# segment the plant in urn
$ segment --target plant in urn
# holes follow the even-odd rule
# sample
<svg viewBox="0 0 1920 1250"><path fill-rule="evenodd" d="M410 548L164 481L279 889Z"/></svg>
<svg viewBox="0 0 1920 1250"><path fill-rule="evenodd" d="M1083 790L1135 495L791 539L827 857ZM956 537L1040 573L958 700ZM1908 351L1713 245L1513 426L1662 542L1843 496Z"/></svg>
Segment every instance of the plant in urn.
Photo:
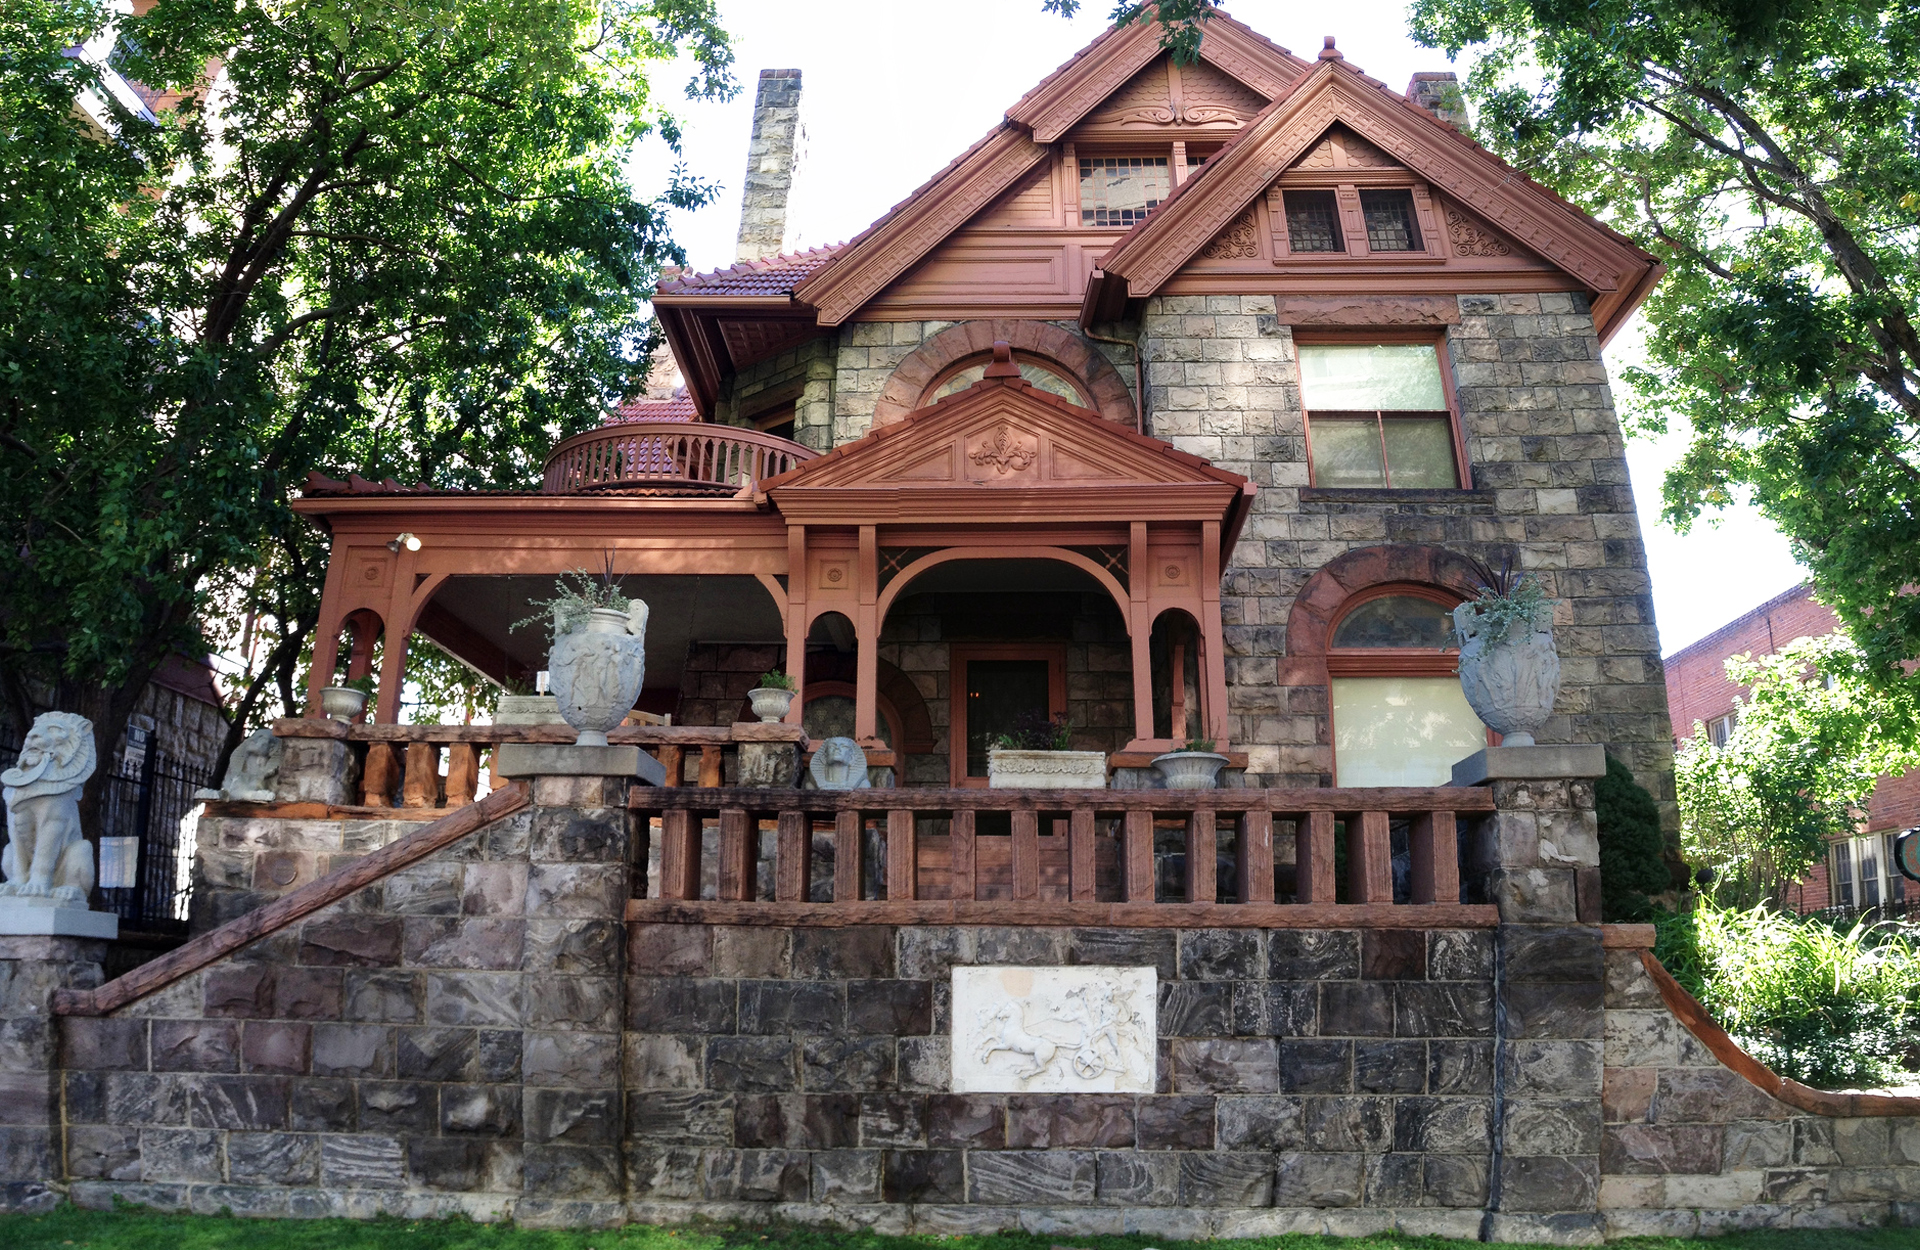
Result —
<svg viewBox="0 0 1920 1250"><path fill-rule="evenodd" d="M649 608L643 600L626 598L612 575L610 558L607 569L597 580L580 571L562 575L553 598L535 603L551 615L553 640L549 661L549 687L562 718L577 731L576 744L584 746L608 746L607 732L621 724L633 707L643 686L645 671L645 632ZM543 619L538 615L518 624Z"/></svg>
<svg viewBox="0 0 1920 1250"><path fill-rule="evenodd" d="M1481 564L1479 595L1453 611L1455 633L1460 644L1459 673L1465 698L1482 721L1502 735L1504 746L1533 746L1535 732L1550 718L1560 685L1560 664L1551 631L1554 604L1536 579L1525 573L1514 575L1510 559L1499 572Z"/></svg>

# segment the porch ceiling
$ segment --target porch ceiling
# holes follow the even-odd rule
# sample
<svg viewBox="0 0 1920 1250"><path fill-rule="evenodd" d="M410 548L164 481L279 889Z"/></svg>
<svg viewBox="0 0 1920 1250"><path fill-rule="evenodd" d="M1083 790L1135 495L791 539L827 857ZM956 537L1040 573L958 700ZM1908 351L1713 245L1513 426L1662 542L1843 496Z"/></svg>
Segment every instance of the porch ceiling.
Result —
<svg viewBox="0 0 1920 1250"><path fill-rule="evenodd" d="M646 690L678 688L682 680L689 644L694 641L781 644L784 640L783 619L767 590L749 575L636 575L617 578L625 594L649 603ZM489 676L530 673L546 666L545 630L532 624L513 631L511 625L537 612L532 602L553 595L554 579L549 576L450 576L421 616L419 631Z"/></svg>

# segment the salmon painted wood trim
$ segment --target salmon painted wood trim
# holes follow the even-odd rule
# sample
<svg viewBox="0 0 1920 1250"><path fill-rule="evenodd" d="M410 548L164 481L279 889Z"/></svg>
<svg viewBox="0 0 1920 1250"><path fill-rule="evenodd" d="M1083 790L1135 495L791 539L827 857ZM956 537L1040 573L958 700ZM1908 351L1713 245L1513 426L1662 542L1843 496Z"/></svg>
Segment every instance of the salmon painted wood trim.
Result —
<svg viewBox="0 0 1920 1250"><path fill-rule="evenodd" d="M836 326L849 319L860 307L1050 155L1050 149L1006 124L855 240L834 261L796 286L794 296L815 307L819 325Z"/></svg>
<svg viewBox="0 0 1920 1250"><path fill-rule="evenodd" d="M1125 278L1130 298L1151 296L1303 154L1336 122L1341 122L1595 292L1608 293L1639 284L1655 260L1579 211L1521 179L1498 160L1460 137L1424 110L1382 92L1346 63L1326 60L1247 125L1203 171L1176 190L1152 215L1121 238L1099 263L1100 271Z"/></svg>
<svg viewBox="0 0 1920 1250"><path fill-rule="evenodd" d="M1670 1012L1724 1065L1773 1098L1810 1114L1832 1117L1887 1116L1920 1116L1920 1097L1857 1093L1837 1093L1815 1089L1779 1076L1748 1054L1715 1022L1705 1008L1677 982L1649 950L1643 949L1639 958Z"/></svg>
<svg viewBox="0 0 1920 1250"><path fill-rule="evenodd" d="M276 737L319 738L366 742L452 744L547 743L572 745L577 733L568 725L346 724L324 718L279 718L272 723ZM728 726L624 726L608 731L610 743L649 746L721 746L746 742L808 742L804 728L783 723L736 722Z"/></svg>
<svg viewBox="0 0 1920 1250"><path fill-rule="evenodd" d="M162 988L393 873L530 804L531 787L518 780L341 868L192 940L170 952L92 990L56 990L53 1009L57 1015L101 1016Z"/></svg>
<svg viewBox="0 0 1920 1250"><path fill-rule="evenodd" d="M1006 925L1119 928L1425 929L1480 929L1498 926L1498 907L1478 904L1416 904L1102 903L1071 901L865 901L845 903L724 902L669 899L629 899L625 915L630 923L701 924L767 926L936 925Z"/></svg>
<svg viewBox="0 0 1920 1250"><path fill-rule="evenodd" d="M1263 811L1282 814L1388 812L1398 815L1422 812L1489 813L1497 809L1489 787L1260 789L1254 788L1201 791L1050 789L912 788L835 791L738 787L686 788L636 786L629 790L628 808L645 811L714 811L730 808L762 813L797 811L821 814L894 811L953 811L1066 812L1078 809L1106 812L1178 813L1211 810L1224 815Z"/></svg>

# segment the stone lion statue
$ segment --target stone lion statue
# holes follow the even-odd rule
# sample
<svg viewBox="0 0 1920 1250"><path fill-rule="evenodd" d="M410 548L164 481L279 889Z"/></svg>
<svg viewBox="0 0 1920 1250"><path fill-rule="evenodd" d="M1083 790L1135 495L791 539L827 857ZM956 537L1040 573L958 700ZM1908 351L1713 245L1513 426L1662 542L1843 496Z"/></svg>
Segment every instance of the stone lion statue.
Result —
<svg viewBox="0 0 1920 1250"><path fill-rule="evenodd" d="M93 730L90 721L73 713L49 712L38 716L26 737L15 767L0 773L0 793L6 805L9 841L0 855L0 871L7 879L0 886L0 895L48 897L85 906L96 876L92 849L83 836L78 811L78 792L97 766Z"/></svg>

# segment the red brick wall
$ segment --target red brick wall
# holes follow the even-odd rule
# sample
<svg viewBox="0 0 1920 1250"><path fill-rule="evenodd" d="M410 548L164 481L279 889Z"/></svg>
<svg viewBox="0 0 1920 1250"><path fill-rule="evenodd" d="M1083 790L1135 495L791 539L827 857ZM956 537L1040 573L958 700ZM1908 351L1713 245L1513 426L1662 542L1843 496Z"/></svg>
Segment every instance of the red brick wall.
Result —
<svg viewBox="0 0 1920 1250"><path fill-rule="evenodd" d="M1837 621L1830 609L1812 600L1809 586L1798 586L1770 600L1664 660L1671 721L1679 744L1692 737L1694 723L1709 723L1731 712L1736 697L1745 692L1725 675L1725 661L1732 656L1769 654L1802 637L1823 635L1836 629ZM1902 776L1881 778L1870 801L1867 833L1920 825L1920 770ZM1823 862L1789 893L1789 901L1801 911L1831 906L1827 865Z"/></svg>

